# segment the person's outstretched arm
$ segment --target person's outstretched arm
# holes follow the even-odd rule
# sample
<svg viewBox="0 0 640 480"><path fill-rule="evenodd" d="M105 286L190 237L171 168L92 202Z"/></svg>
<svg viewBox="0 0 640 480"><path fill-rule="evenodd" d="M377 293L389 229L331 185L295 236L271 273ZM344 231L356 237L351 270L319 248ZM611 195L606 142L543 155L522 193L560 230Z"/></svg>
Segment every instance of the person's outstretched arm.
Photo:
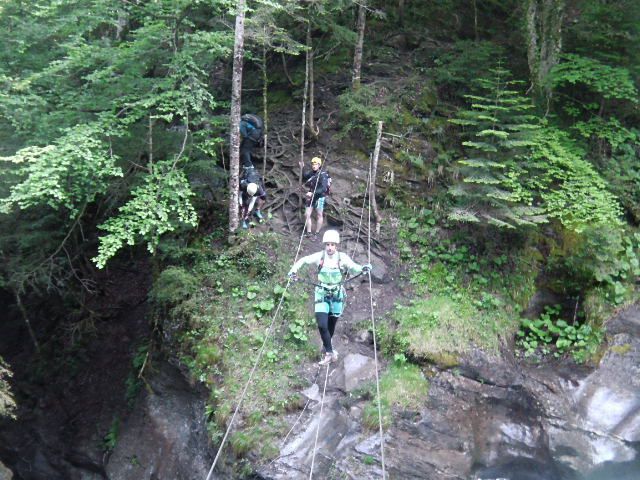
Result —
<svg viewBox="0 0 640 480"><path fill-rule="evenodd" d="M290 276L295 275L302 266L307 265L319 265L322 257L322 251L300 258L291 268L288 274Z"/></svg>

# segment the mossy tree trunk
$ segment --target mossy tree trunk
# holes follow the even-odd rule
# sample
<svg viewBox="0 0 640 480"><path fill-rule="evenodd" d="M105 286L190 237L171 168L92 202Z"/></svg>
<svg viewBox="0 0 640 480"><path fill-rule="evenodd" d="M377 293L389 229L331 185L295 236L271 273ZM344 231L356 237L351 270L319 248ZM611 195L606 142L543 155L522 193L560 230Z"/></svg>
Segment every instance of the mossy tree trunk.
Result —
<svg viewBox="0 0 640 480"><path fill-rule="evenodd" d="M308 70L309 102L308 124L312 135L317 136L316 126L314 120L314 99L315 95L314 82L314 58L313 43L311 35L311 29L309 28L307 32L307 46Z"/></svg>
<svg viewBox="0 0 640 480"><path fill-rule="evenodd" d="M551 96L551 88L548 81L549 72L558 62L562 46L562 26L564 15L565 4L564 0L528 0L526 17L527 47L528 61L533 91L538 101L548 107Z"/></svg>
<svg viewBox="0 0 640 480"><path fill-rule="evenodd" d="M357 39L355 47L353 67L352 84L353 89L356 90L361 86L361 70L363 51L364 34L366 22L366 6L361 3L358 8L357 27L356 26L357 34Z"/></svg>

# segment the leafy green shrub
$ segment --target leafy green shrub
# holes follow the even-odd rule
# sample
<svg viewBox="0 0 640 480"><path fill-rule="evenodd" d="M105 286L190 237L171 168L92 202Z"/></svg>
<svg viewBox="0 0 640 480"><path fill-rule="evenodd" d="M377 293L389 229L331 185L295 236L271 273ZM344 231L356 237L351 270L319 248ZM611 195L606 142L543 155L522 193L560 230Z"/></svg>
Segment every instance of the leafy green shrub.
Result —
<svg viewBox="0 0 640 480"><path fill-rule="evenodd" d="M338 97L341 112L345 119L340 136L343 137L355 133L359 134L366 138L371 139L375 136L377 126L377 122L382 121L387 125L397 123L398 115L397 109L391 106L393 103L389 90L383 87L373 87L364 85L356 90L349 90Z"/></svg>
<svg viewBox="0 0 640 480"><path fill-rule="evenodd" d="M231 447L234 454L237 458L241 457L250 451L254 446L254 442L252 436L247 433L240 431L233 433L231 437L230 442Z"/></svg>
<svg viewBox="0 0 640 480"><path fill-rule="evenodd" d="M623 144L612 154L611 158L604 160L605 167L601 169L603 175L607 180L612 191L619 199L625 209L631 216L634 220L636 224L640 224L640 165L638 161L636 152L640 147L640 142L636 142ZM637 139L640 135L638 131L634 129L634 134Z"/></svg>
<svg viewBox="0 0 640 480"><path fill-rule="evenodd" d="M191 296L196 292L200 284L198 277L181 267L173 266L163 270L154 284L150 294L152 301L161 307L169 307L174 306Z"/></svg>
<svg viewBox="0 0 640 480"><path fill-rule="evenodd" d="M591 93L595 93L607 99L627 100L636 103L638 93L631 74L627 68L609 66L597 60L575 54L564 54L559 64L554 67L550 73L550 79L554 88L569 85L573 87L577 84L587 88ZM599 108L596 102L594 109Z"/></svg>
<svg viewBox="0 0 640 480"><path fill-rule="evenodd" d="M524 182L526 188L533 192L542 204L546 215L551 218L557 218L565 227L578 231L590 224L599 224L620 225L621 210L617 199L609 192L605 181L585 158L586 154L566 133L556 128L546 127L537 135L531 158L533 165L544 166Z"/></svg>
<svg viewBox="0 0 640 480"><path fill-rule="evenodd" d="M523 319L519 330L517 334L518 338L517 344L522 348L525 357L539 353L543 355L553 354L556 358L570 352L576 362L581 363L596 353L603 338L602 332L588 324L569 324L559 317L560 307L556 305L552 307L547 306L542 314L536 320Z"/></svg>
<svg viewBox="0 0 640 480"><path fill-rule="evenodd" d="M124 245L133 245L141 241L146 241L149 252L154 253L162 235L185 226L195 227L197 223L197 215L190 201L193 195L188 180L182 171L173 168L171 161L156 165L152 173L144 176L143 183L131 192L131 199L120 208L118 215L111 217L98 227L107 233L101 237L97 256L92 259L99 268L103 268L108 260L113 257Z"/></svg>
<svg viewBox="0 0 640 480"><path fill-rule="evenodd" d="M605 225L586 228L579 236L564 258L555 259L563 264L564 269L568 271L576 285L582 289L603 285L606 289L606 296L610 302L617 304L622 303L633 289L634 280L640 273L640 233L629 233L619 228Z"/></svg>
<svg viewBox="0 0 640 480"><path fill-rule="evenodd" d="M474 90L478 78L484 78L489 74L489 69L495 63L495 59L503 57L502 48L492 42L477 42L469 40L456 41L452 46L437 52L434 61L434 67L430 71L445 97L462 98L462 95Z"/></svg>

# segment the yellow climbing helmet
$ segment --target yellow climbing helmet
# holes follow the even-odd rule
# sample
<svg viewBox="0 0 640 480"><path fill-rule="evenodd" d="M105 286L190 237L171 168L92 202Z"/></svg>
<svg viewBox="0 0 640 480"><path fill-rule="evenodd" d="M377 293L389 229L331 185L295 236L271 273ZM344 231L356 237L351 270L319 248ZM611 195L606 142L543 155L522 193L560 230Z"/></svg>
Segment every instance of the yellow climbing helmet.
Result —
<svg viewBox="0 0 640 480"><path fill-rule="evenodd" d="M317 157L313 157L311 160L311 164L314 165L321 165L322 163L322 162L321 158Z"/></svg>

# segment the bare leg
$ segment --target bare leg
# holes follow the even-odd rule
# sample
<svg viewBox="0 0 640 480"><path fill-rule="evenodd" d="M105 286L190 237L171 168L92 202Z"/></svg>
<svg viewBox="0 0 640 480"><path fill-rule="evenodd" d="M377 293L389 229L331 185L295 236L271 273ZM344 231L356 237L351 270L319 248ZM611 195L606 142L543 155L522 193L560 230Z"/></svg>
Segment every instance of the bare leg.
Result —
<svg viewBox="0 0 640 480"><path fill-rule="evenodd" d="M305 232L308 233L312 233L312 222L311 217L312 211L312 207L306 207L305 210L305 219L306 217L305 224Z"/></svg>
<svg viewBox="0 0 640 480"><path fill-rule="evenodd" d="M323 223L323 210L316 210L317 221L316 232L317 233L319 233L322 227Z"/></svg>

